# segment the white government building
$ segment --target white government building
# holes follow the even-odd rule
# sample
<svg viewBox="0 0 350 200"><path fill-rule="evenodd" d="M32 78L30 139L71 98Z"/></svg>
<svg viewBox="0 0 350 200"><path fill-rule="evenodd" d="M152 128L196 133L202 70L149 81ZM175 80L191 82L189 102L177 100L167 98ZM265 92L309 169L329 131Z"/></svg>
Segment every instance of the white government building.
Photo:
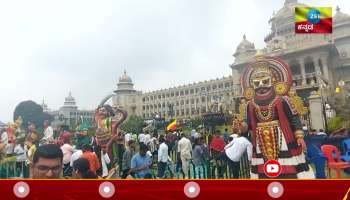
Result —
<svg viewBox="0 0 350 200"><path fill-rule="evenodd" d="M310 112L310 122L312 127L317 128L323 128L323 120L322 105L326 101L326 97L332 95L332 90L326 90L321 92L322 96L315 92L322 86L323 89L335 88L339 83L346 84L342 87L347 87L350 82L350 15L343 13L338 6L333 17L333 34L295 34L294 30L294 26L295 17L294 10L296 6L308 6L297 2L297 0L285 0L284 5L280 10L273 14L268 22L271 26L271 31L265 38L266 47L260 50L263 54L271 56L276 56L285 60L289 65L293 74L294 86L298 94L309 108ZM119 79L113 100L114 106L120 106L127 110L130 115L135 115L150 118L158 117L183 119L197 116L207 112L220 110L224 112L234 111L242 95L239 81L242 69L252 60L258 49L244 35L242 41L237 47L233 55L235 60L230 66L232 70L232 75L228 75L218 79L199 82L146 93L134 90L134 85L130 77L125 72Z"/></svg>
<svg viewBox="0 0 350 200"><path fill-rule="evenodd" d="M76 101L74 97L72 95L70 91L67 97L66 96L63 105L57 110L51 111L45 103L44 100L41 105L43 109L43 111L48 113L53 116L54 119L51 124L52 125L54 129L59 129L61 125L62 126L67 126L71 128L72 129L76 128L77 123L81 116L92 124L94 116L95 111L91 110L79 109L76 103Z"/></svg>

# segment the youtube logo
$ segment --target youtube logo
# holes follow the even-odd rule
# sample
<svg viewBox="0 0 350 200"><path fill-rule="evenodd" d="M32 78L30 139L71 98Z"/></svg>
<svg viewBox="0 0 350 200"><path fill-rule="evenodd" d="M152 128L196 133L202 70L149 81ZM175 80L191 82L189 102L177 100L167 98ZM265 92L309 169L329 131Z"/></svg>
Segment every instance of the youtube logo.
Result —
<svg viewBox="0 0 350 200"><path fill-rule="evenodd" d="M274 178L279 176L282 170L282 168L279 162L275 160L267 160L269 161L265 162L264 167L264 171L265 175L271 178Z"/></svg>

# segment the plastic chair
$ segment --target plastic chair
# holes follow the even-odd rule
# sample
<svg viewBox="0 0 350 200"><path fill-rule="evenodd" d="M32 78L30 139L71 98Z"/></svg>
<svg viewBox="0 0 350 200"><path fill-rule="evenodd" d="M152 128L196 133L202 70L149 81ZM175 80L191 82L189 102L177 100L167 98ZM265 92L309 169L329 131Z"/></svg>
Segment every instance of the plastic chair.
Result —
<svg viewBox="0 0 350 200"><path fill-rule="evenodd" d="M338 147L336 147L332 145L323 145L322 147L321 145L321 150L327 159L328 163L329 173L331 169L337 170L336 171L337 178L340 178L341 171L339 170L343 169L348 168L350 167L350 164L347 162L341 161L340 158L340 154L337 148ZM335 159L333 155L333 154L335 154Z"/></svg>
<svg viewBox="0 0 350 200"><path fill-rule="evenodd" d="M315 176L317 177L315 178L326 178L325 172L325 168L326 158L322 153L321 151L316 145L312 144L307 144L307 157L309 161L315 165L316 172Z"/></svg>
<svg viewBox="0 0 350 200"><path fill-rule="evenodd" d="M342 154L340 158L343 161L350 162L350 139L345 139L344 141L343 139L342 146Z"/></svg>

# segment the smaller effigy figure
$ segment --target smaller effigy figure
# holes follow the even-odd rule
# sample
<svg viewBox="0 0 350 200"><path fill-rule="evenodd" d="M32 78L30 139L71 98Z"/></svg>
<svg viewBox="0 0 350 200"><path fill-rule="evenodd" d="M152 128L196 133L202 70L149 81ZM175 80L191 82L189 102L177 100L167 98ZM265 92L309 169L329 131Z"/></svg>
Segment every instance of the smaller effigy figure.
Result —
<svg viewBox="0 0 350 200"><path fill-rule="evenodd" d="M103 151L107 152L112 161L117 158L119 166L121 166L123 152L124 150L124 140L122 132L119 130L119 126L127 117L127 112L123 110L118 108L114 108L109 105L105 104L100 106L96 109L94 117L97 124L98 131L96 133L96 140L97 144Z"/></svg>

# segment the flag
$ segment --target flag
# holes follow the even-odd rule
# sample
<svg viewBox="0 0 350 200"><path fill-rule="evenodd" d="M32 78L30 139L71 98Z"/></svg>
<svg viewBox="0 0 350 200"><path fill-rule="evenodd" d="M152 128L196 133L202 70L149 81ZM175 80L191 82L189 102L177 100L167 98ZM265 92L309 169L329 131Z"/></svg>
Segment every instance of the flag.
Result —
<svg viewBox="0 0 350 200"><path fill-rule="evenodd" d="M176 129L176 120L175 120L171 122L166 128L167 131L175 131Z"/></svg>
<svg viewBox="0 0 350 200"><path fill-rule="evenodd" d="M332 33L332 7L295 7L295 33Z"/></svg>

